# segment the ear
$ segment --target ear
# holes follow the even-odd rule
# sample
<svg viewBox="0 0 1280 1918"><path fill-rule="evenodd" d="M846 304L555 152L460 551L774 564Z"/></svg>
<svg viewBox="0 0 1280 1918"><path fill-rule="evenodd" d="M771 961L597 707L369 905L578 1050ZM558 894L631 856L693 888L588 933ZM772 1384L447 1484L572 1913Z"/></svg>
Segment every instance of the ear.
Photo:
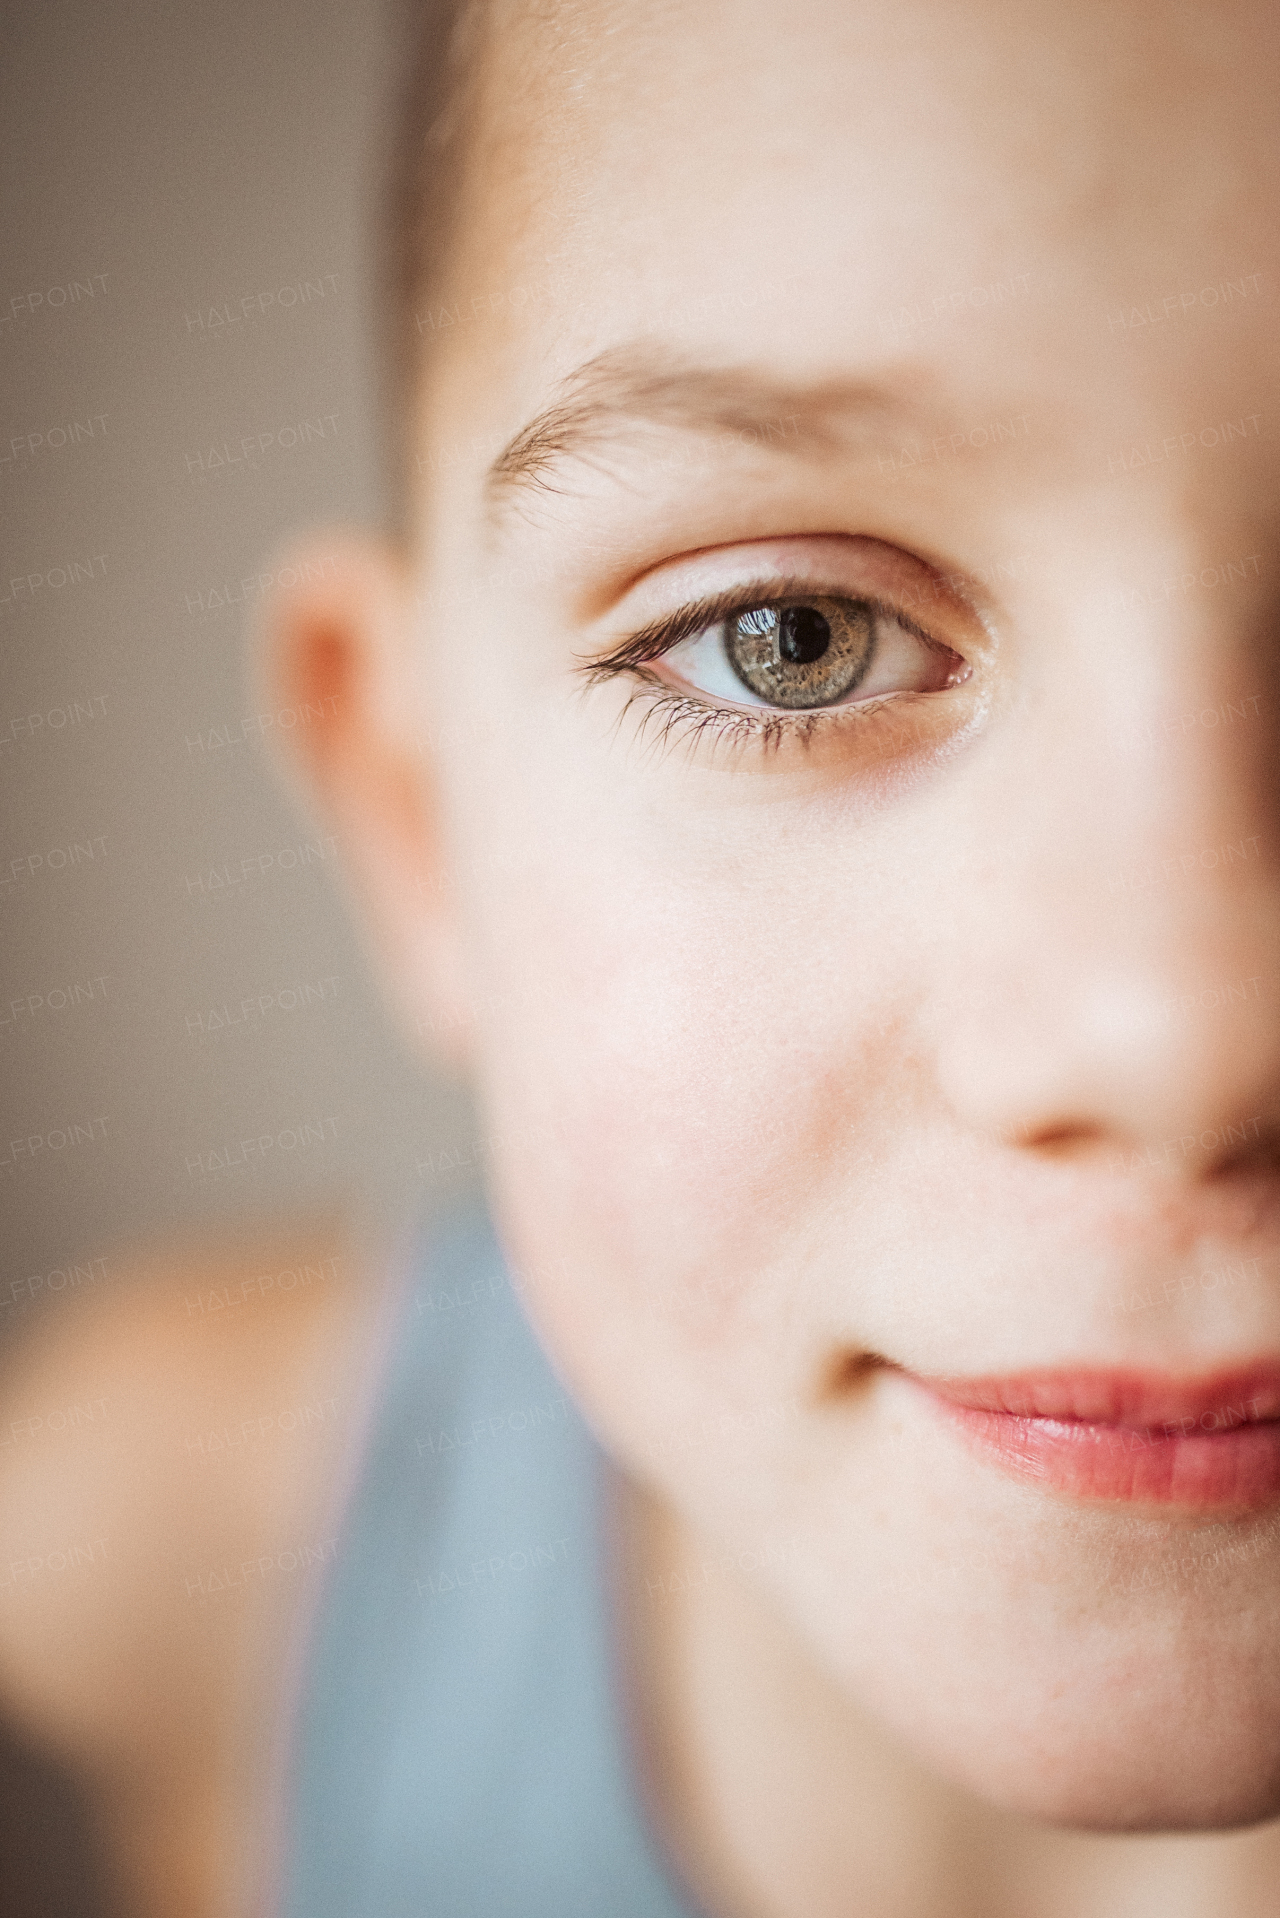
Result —
<svg viewBox="0 0 1280 1918"><path fill-rule="evenodd" d="M315 536L281 554L273 568L277 584L265 607L255 648L255 669L267 711L294 714L293 724L273 727L277 761L293 791L330 830L377 973L417 1040L454 1067L467 1059L471 1018L454 896L440 834L433 771L422 746L421 688L415 671L408 565L393 546L371 535L339 532Z"/></svg>

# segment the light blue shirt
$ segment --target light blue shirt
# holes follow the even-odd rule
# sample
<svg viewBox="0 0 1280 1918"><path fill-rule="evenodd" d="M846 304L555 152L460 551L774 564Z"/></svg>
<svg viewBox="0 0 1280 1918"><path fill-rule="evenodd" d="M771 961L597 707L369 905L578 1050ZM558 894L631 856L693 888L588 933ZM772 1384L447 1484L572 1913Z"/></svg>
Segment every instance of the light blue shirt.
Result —
<svg viewBox="0 0 1280 1918"><path fill-rule="evenodd" d="M694 1918L695 1904L677 1885L648 1831L633 1785L612 1665L601 1517L605 1462L530 1332L487 1220L474 1215L436 1236L406 1290L363 1465L316 1620L295 1729L285 1918Z"/></svg>

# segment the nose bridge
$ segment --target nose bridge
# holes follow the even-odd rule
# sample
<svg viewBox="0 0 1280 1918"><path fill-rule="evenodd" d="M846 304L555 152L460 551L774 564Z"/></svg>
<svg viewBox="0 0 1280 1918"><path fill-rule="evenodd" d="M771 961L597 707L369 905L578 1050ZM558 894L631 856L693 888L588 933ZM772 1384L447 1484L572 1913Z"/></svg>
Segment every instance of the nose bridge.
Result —
<svg viewBox="0 0 1280 1918"><path fill-rule="evenodd" d="M1068 645L1021 712L1018 748L992 756L995 775L979 811L977 838L1020 811L1023 824L983 885L958 902L979 966L970 974L939 1048L943 1083L958 1111L984 1128L1031 1141L1072 1136L1148 1151L1193 1138L1198 1145L1159 1159L1172 1170L1195 1169L1261 1148L1280 1122L1280 1001L1275 963L1280 944L1280 854L1275 835L1277 716L1248 631L1194 609L1160 619L1145 607L1140 617L1112 616L1081 646Z"/></svg>

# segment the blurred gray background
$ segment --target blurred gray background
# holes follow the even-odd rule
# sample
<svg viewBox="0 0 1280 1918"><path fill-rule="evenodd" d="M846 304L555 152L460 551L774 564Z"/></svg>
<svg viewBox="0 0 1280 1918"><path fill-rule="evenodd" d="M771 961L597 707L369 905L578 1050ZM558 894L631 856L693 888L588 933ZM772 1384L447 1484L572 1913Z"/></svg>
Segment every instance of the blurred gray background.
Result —
<svg viewBox="0 0 1280 1918"><path fill-rule="evenodd" d="M332 847L279 793L259 741L269 726L246 688L245 622L278 539L313 522L380 519L386 502L377 383L377 207L392 126L400 20L375 0L223 0L219 6L75 3L7 10L3 113L4 241L0 274L0 673L0 1058L1 1332L26 1320L34 1296L111 1279L132 1244L306 1210L348 1193L389 1217L408 1203L431 1209L455 1191L474 1129L458 1090L433 1081L383 1014L334 884Z"/></svg>

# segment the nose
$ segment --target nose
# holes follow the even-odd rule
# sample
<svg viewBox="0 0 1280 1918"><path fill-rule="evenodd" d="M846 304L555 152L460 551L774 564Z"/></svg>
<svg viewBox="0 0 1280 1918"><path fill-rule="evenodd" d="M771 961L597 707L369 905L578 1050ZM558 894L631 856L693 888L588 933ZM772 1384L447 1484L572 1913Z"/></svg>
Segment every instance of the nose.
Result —
<svg viewBox="0 0 1280 1918"><path fill-rule="evenodd" d="M1209 633L1180 649L1155 632L1146 646L1130 632L1124 673L1054 675L1003 745L993 738L973 815L968 878L960 871L951 896L956 927L952 990L938 997L937 1062L943 1095L964 1127L1031 1151L1093 1155L1130 1171L1145 1168L1191 1182L1242 1166L1280 1168L1280 849L1274 827L1280 754L1274 698L1258 693L1257 658Z"/></svg>

